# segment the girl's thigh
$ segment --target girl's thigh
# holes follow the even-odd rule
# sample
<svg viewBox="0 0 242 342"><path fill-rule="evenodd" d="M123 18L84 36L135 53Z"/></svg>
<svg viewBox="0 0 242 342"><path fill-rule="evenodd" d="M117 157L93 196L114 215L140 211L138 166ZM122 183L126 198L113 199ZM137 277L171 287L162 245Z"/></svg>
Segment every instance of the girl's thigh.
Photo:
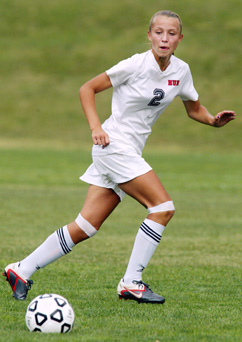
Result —
<svg viewBox="0 0 242 342"><path fill-rule="evenodd" d="M111 189L100 187L94 185L90 185L87 194L83 207L81 211L81 215L98 230L102 224L111 213L117 206L120 202L120 197Z"/></svg>
<svg viewBox="0 0 242 342"><path fill-rule="evenodd" d="M158 177L153 170L152 170L142 175L137 177L132 180L125 183L119 184L119 186L125 193L134 198L139 202L145 207L147 208L155 206L167 201L171 201L171 199Z"/></svg>

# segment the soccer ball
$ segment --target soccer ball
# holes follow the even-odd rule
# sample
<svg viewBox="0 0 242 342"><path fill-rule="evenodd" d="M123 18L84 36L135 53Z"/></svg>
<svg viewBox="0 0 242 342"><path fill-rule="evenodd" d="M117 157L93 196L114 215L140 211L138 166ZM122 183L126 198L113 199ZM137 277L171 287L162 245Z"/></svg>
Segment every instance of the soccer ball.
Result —
<svg viewBox="0 0 242 342"><path fill-rule="evenodd" d="M27 327L31 331L38 331L46 333L65 333L70 332L72 328L74 323L74 312L71 306L65 298L59 295L55 294L45 294L37 296L35 299L33 299L27 308L25 319Z"/></svg>

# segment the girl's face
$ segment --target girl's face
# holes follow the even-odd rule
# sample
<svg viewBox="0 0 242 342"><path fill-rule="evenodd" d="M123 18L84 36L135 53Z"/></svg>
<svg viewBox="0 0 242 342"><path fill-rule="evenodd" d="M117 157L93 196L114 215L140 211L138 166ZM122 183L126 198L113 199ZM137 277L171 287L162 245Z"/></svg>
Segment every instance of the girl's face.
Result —
<svg viewBox="0 0 242 342"><path fill-rule="evenodd" d="M155 21L151 28L151 31L148 31L148 38L152 45L152 50L156 58L156 59L165 58L169 58L176 49L181 40L182 40L183 36L180 32L180 28L178 19L162 15L156 17Z"/></svg>

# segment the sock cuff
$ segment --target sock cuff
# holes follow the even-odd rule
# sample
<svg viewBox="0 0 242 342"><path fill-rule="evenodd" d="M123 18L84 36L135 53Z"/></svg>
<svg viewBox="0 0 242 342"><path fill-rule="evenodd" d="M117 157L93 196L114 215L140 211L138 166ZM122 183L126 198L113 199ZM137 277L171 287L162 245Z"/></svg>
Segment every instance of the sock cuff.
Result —
<svg viewBox="0 0 242 342"><path fill-rule="evenodd" d="M70 236L69 232L67 228L67 225L61 228L56 231L56 234L61 251L63 255L66 254L67 254L72 251L72 249L75 245L72 240Z"/></svg>
<svg viewBox="0 0 242 342"><path fill-rule="evenodd" d="M165 228L166 227L149 219L145 219L143 223L141 224L140 228L140 232L143 236L144 238L148 240L152 243L157 246L161 240L162 234Z"/></svg>
<svg viewBox="0 0 242 342"><path fill-rule="evenodd" d="M161 224L158 223L154 221L147 218L143 221L156 232L162 235L162 234L166 227Z"/></svg>

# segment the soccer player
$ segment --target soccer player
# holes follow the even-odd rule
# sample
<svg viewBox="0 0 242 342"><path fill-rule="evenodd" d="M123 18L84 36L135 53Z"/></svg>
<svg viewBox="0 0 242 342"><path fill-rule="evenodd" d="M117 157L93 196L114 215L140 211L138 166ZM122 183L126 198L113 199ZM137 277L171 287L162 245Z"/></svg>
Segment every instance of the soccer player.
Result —
<svg viewBox="0 0 242 342"><path fill-rule="evenodd" d="M32 253L21 261L6 266L3 274L11 285L14 298L21 300L25 299L32 282L30 278L34 272L70 252L75 245L97 233L103 223L127 193L147 209L148 214L139 228L125 274L121 279L117 289L119 298L129 299L144 303L164 303L165 299L161 295L154 293L148 285L142 281L142 273L148 264L161 239L162 234L175 211L175 207L171 198L150 165L142 157L142 152L153 125L161 114L177 95L183 101L186 111L189 117L201 123L216 127L222 127L235 117L235 113L231 111L221 111L213 117L205 107L200 104L188 64L174 56L174 52L183 38L181 18L175 13L170 11L162 11L154 14L151 19L147 37L151 43L151 50L135 55L121 62L84 84L80 89L80 100L92 134L93 146L92 152L93 162L80 178L90 184L83 207L75 220L54 232ZM111 115L101 126L95 104L95 94L105 90L113 86L112 109Z"/></svg>

